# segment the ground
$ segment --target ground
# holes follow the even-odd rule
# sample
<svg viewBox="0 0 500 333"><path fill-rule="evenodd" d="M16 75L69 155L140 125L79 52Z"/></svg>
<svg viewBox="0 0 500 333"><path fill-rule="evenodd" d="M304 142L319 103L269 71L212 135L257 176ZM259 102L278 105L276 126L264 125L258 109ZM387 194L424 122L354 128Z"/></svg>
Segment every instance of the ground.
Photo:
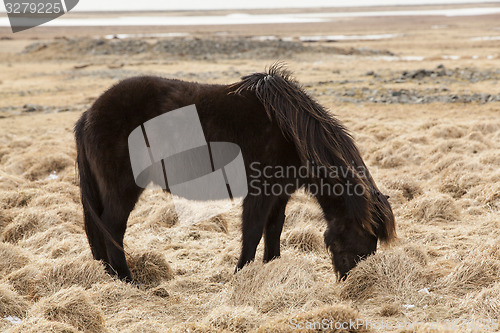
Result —
<svg viewBox="0 0 500 333"><path fill-rule="evenodd" d="M332 23L233 27L182 27L177 30L191 33L186 37L161 39L152 38L113 40L93 38L114 31L40 28L14 35L0 29L0 152L0 319L0 329L11 332L75 331L100 332L223 332L294 332L322 322L325 331L343 331L338 323L358 322L344 331L444 332L453 331L498 331L500 300L500 69L499 40L480 38L500 35L499 15L471 17L414 17L343 19ZM104 90L122 78L145 73L201 82L231 83L248 73L260 71L277 60L285 60L305 89L350 129L380 189L389 196L397 221L398 240L357 266L345 281L338 282L321 236L326 226L316 202L305 193L297 193L287 207L281 258L263 266L261 245L255 262L233 275L240 247L240 207L192 224L179 222L171 200L156 189L146 190L130 217L125 242L129 263L140 288L108 277L102 265L92 259L84 233L75 162L75 148L72 130L76 120ZM396 34L390 39L328 42L300 42L301 35L341 35ZM175 28L134 27L133 32L172 32ZM199 217L201 209L194 203L184 208ZM273 39L261 40L258 35L277 36Z"/></svg>

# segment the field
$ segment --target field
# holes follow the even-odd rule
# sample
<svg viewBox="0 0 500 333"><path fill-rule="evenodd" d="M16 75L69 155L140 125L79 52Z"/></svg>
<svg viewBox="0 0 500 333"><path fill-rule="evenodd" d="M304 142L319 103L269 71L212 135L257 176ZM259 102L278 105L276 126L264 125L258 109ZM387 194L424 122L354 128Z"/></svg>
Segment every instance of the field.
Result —
<svg viewBox="0 0 500 333"><path fill-rule="evenodd" d="M383 17L340 19L329 23L210 27L122 28L125 33L188 32L188 36L167 38L104 39L91 36L115 32L110 30L37 28L15 35L0 29L0 133L0 331L11 332L313 332L298 326L323 323L327 332L479 332L500 330L500 40L500 15L466 17ZM350 129L381 191L388 195L397 220L398 240L358 265L344 282L337 281L322 235L326 225L316 201L304 192L297 193L288 204L281 242L282 258L262 265L262 243L258 247L257 260L233 275L240 248L240 207L192 224L179 222L171 200L158 189L147 189L131 215L125 239L128 260L139 288L107 276L101 263L93 260L85 235L75 162L74 123L99 95L118 80L135 75L148 74L203 82L234 83L246 74L261 71L278 59L286 61L306 90ZM306 42L300 36L383 34L388 38ZM203 214L195 203L185 207L195 217ZM358 323L343 330L338 323Z"/></svg>

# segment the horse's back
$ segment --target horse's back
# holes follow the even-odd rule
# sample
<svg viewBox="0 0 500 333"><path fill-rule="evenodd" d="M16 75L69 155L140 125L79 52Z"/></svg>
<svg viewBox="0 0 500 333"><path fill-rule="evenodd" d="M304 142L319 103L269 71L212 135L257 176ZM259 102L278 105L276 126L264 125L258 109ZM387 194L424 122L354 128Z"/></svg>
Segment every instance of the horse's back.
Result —
<svg viewBox="0 0 500 333"><path fill-rule="evenodd" d="M140 76L123 80L113 86L100 96L88 111L89 115L89 120L93 123L100 123L111 121L117 124L125 124L130 130L138 126L144 122L164 112L184 106L189 102L185 96L193 96L199 89L199 84L195 83L152 76Z"/></svg>

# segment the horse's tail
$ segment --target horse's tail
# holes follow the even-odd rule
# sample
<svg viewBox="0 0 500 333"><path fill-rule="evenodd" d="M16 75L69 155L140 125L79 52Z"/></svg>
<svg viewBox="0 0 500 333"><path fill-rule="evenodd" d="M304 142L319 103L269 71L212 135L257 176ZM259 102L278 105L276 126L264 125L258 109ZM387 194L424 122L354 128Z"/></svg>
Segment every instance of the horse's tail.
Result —
<svg viewBox="0 0 500 333"><path fill-rule="evenodd" d="M323 166L337 171L333 177L328 177L328 181L342 184L344 189L348 186L352 189L362 189L361 193L354 195L348 191L344 190L342 194L348 216L357 221L367 230L374 234L379 234L377 222L373 217L372 213L378 210L372 197L371 176L364 177L362 172L368 172L362 160L359 152L348 130L320 105L305 93L296 81L291 77L291 73L278 64L274 64L266 73L256 73L243 77L242 81L233 85L234 93L241 93L245 90L252 91L263 105L271 121L275 121L285 136L293 140L299 155L303 163L313 163L317 166ZM388 240L391 236L387 232L387 237L380 237L381 240ZM387 214L387 209L380 209L381 214Z"/></svg>
<svg viewBox="0 0 500 333"><path fill-rule="evenodd" d="M77 159L76 161L78 169L80 183L81 201L83 206L84 218L84 226L88 241L92 252L96 258L96 248L105 248L104 240L103 236L108 238L116 246L123 251L123 249L114 239L103 223L99 216L103 210L103 206L99 191L99 187L88 160L88 153L85 146L85 133L86 113L84 113L75 125L74 130L76 142Z"/></svg>

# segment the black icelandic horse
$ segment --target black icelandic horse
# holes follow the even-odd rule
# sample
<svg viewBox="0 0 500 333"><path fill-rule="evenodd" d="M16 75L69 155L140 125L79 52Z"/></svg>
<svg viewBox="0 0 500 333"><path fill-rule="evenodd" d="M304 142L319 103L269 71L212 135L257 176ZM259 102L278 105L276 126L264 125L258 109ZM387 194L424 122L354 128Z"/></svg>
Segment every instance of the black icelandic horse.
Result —
<svg viewBox="0 0 500 333"><path fill-rule="evenodd" d="M115 274L121 279L133 282L123 248L123 240L129 215L143 190L134 181L127 143L127 138L133 129L161 114L192 104L196 105L206 141L231 142L240 146L248 180L256 176L248 165L253 161L262 166L297 168L306 165L324 166L329 170L335 168L341 172L310 175L298 181L290 178L265 179L269 182L294 189L321 182L342 187L340 193L314 193L327 221L324 241L331 254L336 273L342 279L362 259L376 251L377 241L388 243L396 237L394 216L386 196L381 194L366 167L352 138L344 126L306 93L283 66L274 64L266 73L256 73L243 77L241 81L228 85L204 84L147 76L130 78L122 81L103 93L75 124L77 156L85 229L93 257L104 262L110 274ZM267 262L280 256L280 236L285 218L285 208L291 193L270 194L262 192L255 194L250 192L243 201L241 254L236 269L240 269L254 259L257 246L263 234L265 245L263 261ZM357 194L349 193L347 186L357 186Z"/></svg>

